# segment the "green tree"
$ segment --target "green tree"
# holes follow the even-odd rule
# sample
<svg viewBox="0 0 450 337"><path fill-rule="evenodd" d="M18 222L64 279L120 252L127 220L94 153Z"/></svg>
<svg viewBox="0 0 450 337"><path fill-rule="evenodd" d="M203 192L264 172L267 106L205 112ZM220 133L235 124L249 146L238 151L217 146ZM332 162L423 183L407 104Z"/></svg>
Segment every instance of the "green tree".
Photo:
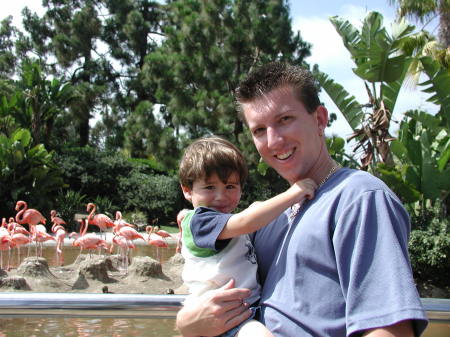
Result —
<svg viewBox="0 0 450 337"><path fill-rule="evenodd" d="M101 54L99 45L101 30L101 22L98 17L98 9L99 1L89 0L81 0L75 1L45 0L42 5L48 9L42 19L25 8L23 12L24 18L24 28L29 33L29 37L23 37L20 43L23 49L28 48L46 62L46 70L50 71L57 76L69 80L78 93L78 103L70 107L77 124L80 145L85 146L89 140L89 122L101 102L102 95L106 93L107 81L104 73L108 74L109 64Z"/></svg>
<svg viewBox="0 0 450 337"><path fill-rule="evenodd" d="M13 132L10 137L0 132L0 197L3 201L0 206L1 216L13 216L14 212L15 202L21 199L25 200L35 207L49 210L52 195L64 186L61 177L60 172L55 165L53 157L54 152L48 152L42 144L37 145L33 145L31 134L28 130L19 128Z"/></svg>
<svg viewBox="0 0 450 337"><path fill-rule="evenodd" d="M415 38L418 33L413 33L415 27L402 20L392 25L392 34L390 35L382 25L383 17L378 12L370 12L364 20L361 31L355 28L349 21L335 16L330 19L337 31L341 35L344 44L356 65L353 71L357 76L363 80L368 96L368 104L361 104L342 87L320 71L315 67L314 73L322 86L340 110L354 131L350 139L356 138L357 142L355 150L362 148L361 164L364 169L371 167L372 171L380 161L392 167L394 163L389 143L393 138L389 133L391 118L401 87L404 82L407 71L414 57L401 52L403 46Z"/></svg>
<svg viewBox="0 0 450 337"><path fill-rule="evenodd" d="M389 0L389 3L395 5L398 11L398 16L401 18L407 17L412 19L416 19L422 23L427 22L437 16L439 17L439 38L445 49L450 45L450 0Z"/></svg>
<svg viewBox="0 0 450 337"><path fill-rule="evenodd" d="M159 46L162 35L161 31L162 19L164 15L164 5L157 1L140 0L102 1L107 14L103 21L103 28L102 39L108 46L109 56L115 68L112 72L111 79L111 98L102 115L102 119L93 130L94 134L107 150L125 146L129 148L124 141L130 142L129 136L134 137L134 131L145 132L143 125L140 129L134 121L139 120L143 110L157 102L154 95L155 87L143 86L142 70L146 56L154 51ZM137 151L140 157L153 156L150 147L147 152ZM147 116L150 122L155 120L152 109ZM153 123L151 129L160 127ZM127 124L131 118L131 127ZM132 148L130 153L134 154Z"/></svg>
<svg viewBox="0 0 450 337"><path fill-rule="evenodd" d="M230 0L224 1L214 0L210 1L191 0L187 1L167 1L167 22L162 29L166 37L159 49L148 55L145 61L143 78L150 91L156 82L157 87L155 95L158 102L164 106L159 114L164 126L173 129L173 137L191 139L213 133L224 136L232 141L248 147L247 151L254 152L247 135L243 131L243 125L236 112L232 93L240 79L244 75L254 66L261 62L278 59L300 64L309 53L309 44L303 42L299 34L292 31L288 4L282 0L254 1ZM258 163L259 157L252 155L254 164Z"/></svg>

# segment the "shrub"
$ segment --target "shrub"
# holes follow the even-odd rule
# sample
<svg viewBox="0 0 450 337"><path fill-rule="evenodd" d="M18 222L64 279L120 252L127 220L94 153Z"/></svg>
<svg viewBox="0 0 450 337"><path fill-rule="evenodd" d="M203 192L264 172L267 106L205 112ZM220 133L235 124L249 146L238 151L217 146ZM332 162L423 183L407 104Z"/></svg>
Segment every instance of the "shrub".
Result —
<svg viewBox="0 0 450 337"><path fill-rule="evenodd" d="M145 213L149 221L158 218L160 222L165 223L174 221L178 210L184 207L182 194L177 178L159 174L151 175L134 170L126 177L120 177L118 184L119 191L118 192L122 199L122 202L127 210L139 210Z"/></svg>
<svg viewBox="0 0 450 337"><path fill-rule="evenodd" d="M414 224L418 229L412 231L409 243L409 249L411 258L411 262L414 273L417 278L424 281L429 281L437 286L448 286L448 281L450 278L450 229L448 225L448 220L441 220L437 217L433 217L427 227L422 227Z"/></svg>

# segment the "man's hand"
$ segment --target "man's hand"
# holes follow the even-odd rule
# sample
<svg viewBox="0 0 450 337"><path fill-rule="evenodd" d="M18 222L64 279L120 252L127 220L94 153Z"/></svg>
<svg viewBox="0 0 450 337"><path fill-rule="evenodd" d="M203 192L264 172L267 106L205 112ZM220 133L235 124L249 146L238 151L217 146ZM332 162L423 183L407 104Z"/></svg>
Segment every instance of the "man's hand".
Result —
<svg viewBox="0 0 450 337"><path fill-rule="evenodd" d="M215 336L219 335L244 321L250 316L251 312L244 300L250 295L250 290L242 288L234 288L235 282L231 280L221 288L210 291L193 303L190 303L181 309L177 315L176 326L184 337L205 336Z"/></svg>

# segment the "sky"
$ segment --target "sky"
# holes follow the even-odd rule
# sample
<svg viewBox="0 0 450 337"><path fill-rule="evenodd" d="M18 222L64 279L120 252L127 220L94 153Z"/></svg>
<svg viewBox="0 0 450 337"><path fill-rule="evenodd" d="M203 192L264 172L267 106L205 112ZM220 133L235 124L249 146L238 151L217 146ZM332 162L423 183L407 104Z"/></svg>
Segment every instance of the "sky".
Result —
<svg viewBox="0 0 450 337"><path fill-rule="evenodd" d="M395 18L395 8L389 4L389 0L290 0L292 24L294 31L300 30L301 35L304 40L312 44L311 55L305 60L311 65L318 64L321 71L325 73L336 82L340 84L350 93L355 96L357 101L362 104L368 101L363 82L352 71L354 64L343 44L341 39L330 22L328 17L337 15L348 20L359 29L364 18L369 11L378 11L384 16L384 25L388 28ZM413 88L403 88L398 99L393 116L393 120L401 121L404 112L410 109L422 108L434 114L438 110L437 106L425 101L428 96ZM16 0L12 1L3 1L1 10L0 21L9 15L13 16L14 25L20 27L21 23L21 10L26 6L40 15L44 13L40 0ZM353 132L337 108L326 93L322 91L320 98L330 112L336 113L338 118L327 131L327 135L338 135L345 138ZM396 124L392 125L391 132L395 134L396 130Z"/></svg>

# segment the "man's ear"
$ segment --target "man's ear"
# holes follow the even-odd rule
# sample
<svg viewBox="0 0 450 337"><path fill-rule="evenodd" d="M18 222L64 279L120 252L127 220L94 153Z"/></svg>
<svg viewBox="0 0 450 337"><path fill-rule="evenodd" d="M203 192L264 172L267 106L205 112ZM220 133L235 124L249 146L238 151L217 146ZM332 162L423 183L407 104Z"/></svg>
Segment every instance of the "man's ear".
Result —
<svg viewBox="0 0 450 337"><path fill-rule="evenodd" d="M319 105L316 110L316 116L319 130L323 133L328 124L328 112L326 108L322 105Z"/></svg>
<svg viewBox="0 0 450 337"><path fill-rule="evenodd" d="M191 202L192 202L192 192L191 188L190 188L186 186L180 185L184 196L186 200L187 200Z"/></svg>

